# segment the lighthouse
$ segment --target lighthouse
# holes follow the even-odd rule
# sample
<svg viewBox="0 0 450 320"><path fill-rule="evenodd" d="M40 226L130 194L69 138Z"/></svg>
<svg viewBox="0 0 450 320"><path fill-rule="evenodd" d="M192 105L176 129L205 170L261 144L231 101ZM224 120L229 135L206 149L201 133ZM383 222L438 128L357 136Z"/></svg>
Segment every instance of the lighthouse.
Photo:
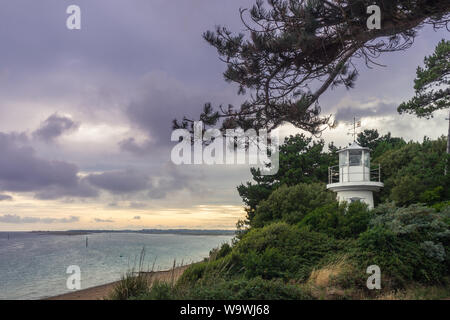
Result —
<svg viewBox="0 0 450 320"><path fill-rule="evenodd" d="M328 180L327 189L337 193L337 197L338 201L352 202L359 201L367 203L370 209L374 207L373 192L378 192L384 185L381 181L381 166L371 167L370 162L370 149L361 146L355 142L349 146L339 151L339 165L328 168Z"/></svg>

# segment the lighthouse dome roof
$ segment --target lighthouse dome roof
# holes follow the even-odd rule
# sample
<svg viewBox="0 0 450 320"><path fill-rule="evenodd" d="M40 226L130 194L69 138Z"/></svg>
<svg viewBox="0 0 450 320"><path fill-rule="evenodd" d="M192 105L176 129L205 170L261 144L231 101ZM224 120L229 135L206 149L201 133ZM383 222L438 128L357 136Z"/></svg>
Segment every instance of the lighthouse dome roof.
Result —
<svg viewBox="0 0 450 320"><path fill-rule="evenodd" d="M339 152L341 152L349 150L370 150L369 148L360 146L355 140L351 145L345 148L338 151Z"/></svg>

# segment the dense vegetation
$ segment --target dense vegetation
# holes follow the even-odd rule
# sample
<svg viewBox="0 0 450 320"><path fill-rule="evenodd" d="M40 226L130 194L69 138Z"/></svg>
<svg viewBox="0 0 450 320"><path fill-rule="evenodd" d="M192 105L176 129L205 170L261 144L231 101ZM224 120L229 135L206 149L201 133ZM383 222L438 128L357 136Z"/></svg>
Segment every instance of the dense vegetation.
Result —
<svg viewBox="0 0 450 320"><path fill-rule="evenodd" d="M261 176L257 170L252 170L254 181L237 187L247 207L247 219L238 223L240 229L231 245L225 244L211 252L209 257L202 262L191 265L175 284L157 283L147 290L135 292L135 298L146 299L309 299L320 298L361 298L378 296L413 286L438 287L442 288L449 285L450 255L450 199L449 176L443 174L448 156L445 152L445 138L434 140L425 138L422 143L405 141L389 134L382 136L375 130L366 130L358 135L359 144L372 148L372 163L381 163L385 187L377 198L378 205L370 211L364 203L337 203L335 194L325 189L326 167L335 163L337 149L332 145L325 151L323 141L314 142L302 135L288 137L280 151L280 172L274 176ZM382 289L371 291L366 288L366 267L376 264L382 269Z"/></svg>

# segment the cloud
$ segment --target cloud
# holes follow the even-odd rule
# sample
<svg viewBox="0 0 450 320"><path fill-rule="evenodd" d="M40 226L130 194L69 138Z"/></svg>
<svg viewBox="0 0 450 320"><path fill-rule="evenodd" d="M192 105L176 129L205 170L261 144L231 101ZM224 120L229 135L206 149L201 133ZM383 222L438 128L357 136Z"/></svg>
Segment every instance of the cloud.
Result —
<svg viewBox="0 0 450 320"><path fill-rule="evenodd" d="M7 200L9 201L13 199L12 197L8 195L0 194L0 201L4 201Z"/></svg>
<svg viewBox="0 0 450 320"><path fill-rule="evenodd" d="M138 202L131 202L129 205L129 207L135 209L140 209L148 207L146 203Z"/></svg>
<svg viewBox="0 0 450 320"><path fill-rule="evenodd" d="M153 143L148 139L147 139L142 143L141 144L137 143L135 138L131 137L130 137L119 142L119 147L124 151L137 155L142 156L148 154L152 149Z"/></svg>
<svg viewBox="0 0 450 320"><path fill-rule="evenodd" d="M144 190L148 187L149 181L146 175L141 173L130 169L128 170L111 171L98 174L91 174L86 178L91 184L97 187L108 191L114 194L120 194L127 193L136 192Z"/></svg>
<svg viewBox="0 0 450 320"><path fill-rule="evenodd" d="M114 221L110 219L104 219L96 218L95 217L94 222L99 223L113 223Z"/></svg>
<svg viewBox="0 0 450 320"><path fill-rule="evenodd" d="M71 216L70 218L49 218L27 217L22 217L15 215L5 214L7 215L4 215L0 216L0 222L5 223L17 224L36 223L43 223L47 224L58 223L74 223L79 221L79 217L75 216Z"/></svg>
<svg viewBox="0 0 450 320"><path fill-rule="evenodd" d="M147 139L141 144L137 143L135 139L131 137L124 140L119 143L122 150L134 153L140 155L148 153L158 147L166 147L172 145L170 138L172 130L172 121L176 118L181 119L184 115L194 117L198 115L208 98L198 89L169 76L165 73L159 72L154 72L147 75L140 81L139 86L136 90L135 98L131 101L125 111L126 115L132 124L147 134Z"/></svg>
<svg viewBox="0 0 450 320"><path fill-rule="evenodd" d="M370 117L377 117L388 116L397 114L397 105L398 104L394 103L375 100L364 103L356 102L352 102L348 106L340 107L337 111L335 117L337 121L351 121L355 117L358 119Z"/></svg>
<svg viewBox="0 0 450 320"><path fill-rule="evenodd" d="M180 167L175 165L171 162L167 162L160 170L160 176L155 179L155 181L149 186L147 196L151 199L161 199L166 198L168 194L173 193L177 191L186 190L192 193L206 194L205 188L201 186L198 182L202 180L202 176L194 173L189 170L185 170L189 167Z"/></svg>
<svg viewBox="0 0 450 320"><path fill-rule="evenodd" d="M33 136L48 142L52 141L65 133L77 130L79 128L79 124L74 122L72 119L66 116L61 116L56 113L49 117L43 122L41 123L40 128L33 132Z"/></svg>
<svg viewBox="0 0 450 320"><path fill-rule="evenodd" d="M135 216L134 215L133 220L139 220L142 218L139 216Z"/></svg>
<svg viewBox="0 0 450 320"><path fill-rule="evenodd" d="M81 179L78 174L79 170L76 165L62 161L46 160L39 157L35 154L35 151L21 135L0 133L0 150L2 150L2 155L0 158L0 191L25 192L35 192L36 197L42 199L54 199L68 196L77 197L95 197L98 192Z"/></svg>

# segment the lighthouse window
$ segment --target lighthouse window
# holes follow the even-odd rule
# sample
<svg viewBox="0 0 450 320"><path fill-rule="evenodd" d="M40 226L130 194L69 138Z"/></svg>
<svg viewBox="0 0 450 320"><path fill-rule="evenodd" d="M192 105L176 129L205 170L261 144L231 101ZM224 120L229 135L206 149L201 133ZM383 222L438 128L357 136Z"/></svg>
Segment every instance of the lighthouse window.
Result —
<svg viewBox="0 0 450 320"><path fill-rule="evenodd" d="M339 162L340 166L346 166L347 164L347 152L345 151L340 153L339 154Z"/></svg>
<svg viewBox="0 0 450 320"><path fill-rule="evenodd" d="M349 158L350 166L361 166L362 155L362 151L360 150L350 150L349 153Z"/></svg>
<svg viewBox="0 0 450 320"><path fill-rule="evenodd" d="M357 197L353 197L349 199L351 203L355 202L359 202L363 199L358 197Z"/></svg>
<svg viewBox="0 0 450 320"><path fill-rule="evenodd" d="M366 167L370 167L370 154L366 151L364 154L364 164Z"/></svg>

